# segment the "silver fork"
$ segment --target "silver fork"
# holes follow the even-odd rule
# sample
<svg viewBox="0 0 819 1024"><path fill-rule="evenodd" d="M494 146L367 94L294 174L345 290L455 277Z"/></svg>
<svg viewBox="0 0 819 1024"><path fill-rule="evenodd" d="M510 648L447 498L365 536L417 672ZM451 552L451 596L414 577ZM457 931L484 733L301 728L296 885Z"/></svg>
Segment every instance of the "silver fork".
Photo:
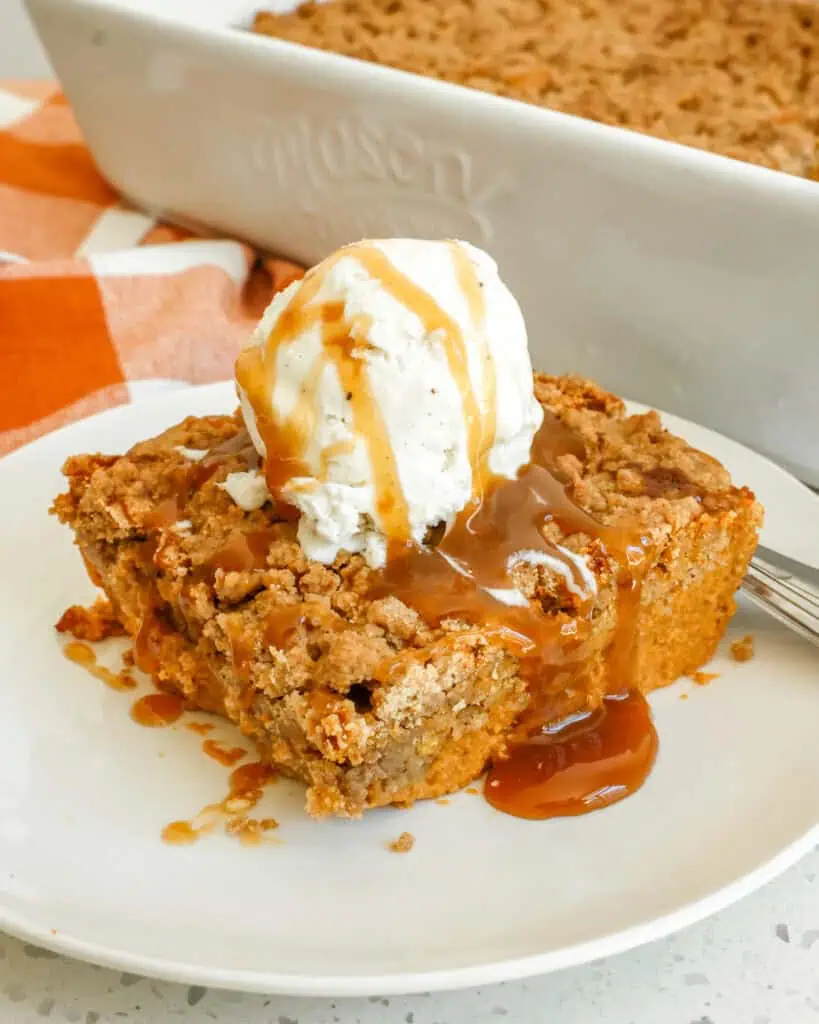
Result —
<svg viewBox="0 0 819 1024"><path fill-rule="evenodd" d="M743 592L767 612L802 636L819 646L819 570L759 545L742 585Z"/></svg>

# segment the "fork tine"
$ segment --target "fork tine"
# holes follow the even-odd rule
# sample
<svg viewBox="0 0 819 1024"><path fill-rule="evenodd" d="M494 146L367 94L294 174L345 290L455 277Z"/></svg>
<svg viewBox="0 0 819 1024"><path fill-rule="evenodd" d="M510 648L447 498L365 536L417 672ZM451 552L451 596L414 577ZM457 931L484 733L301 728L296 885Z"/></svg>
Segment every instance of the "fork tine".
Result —
<svg viewBox="0 0 819 1024"><path fill-rule="evenodd" d="M780 566L757 554L752 558L752 564L756 567L764 570L779 579L788 581L796 588L813 597L819 598L819 581L809 580L797 574L794 570ZM808 565L805 569L812 571Z"/></svg>
<svg viewBox="0 0 819 1024"><path fill-rule="evenodd" d="M743 590L755 602L780 621L815 644L819 646L819 601L812 591L804 592L797 584L801 584L797 577L787 574L784 579L773 571L767 564L754 558L743 583Z"/></svg>
<svg viewBox="0 0 819 1024"><path fill-rule="evenodd" d="M761 607L769 614L792 630L819 647L819 630L810 627L800 619L790 614L782 608L772 603L768 598L760 594L753 586L745 586L742 591L756 604Z"/></svg>
<svg viewBox="0 0 819 1024"><path fill-rule="evenodd" d="M819 614L819 595L803 586L795 577L788 575L780 575L765 563L755 559L752 563L752 569L763 575L770 584L792 595L793 602L803 601L807 606L805 610L807 614Z"/></svg>

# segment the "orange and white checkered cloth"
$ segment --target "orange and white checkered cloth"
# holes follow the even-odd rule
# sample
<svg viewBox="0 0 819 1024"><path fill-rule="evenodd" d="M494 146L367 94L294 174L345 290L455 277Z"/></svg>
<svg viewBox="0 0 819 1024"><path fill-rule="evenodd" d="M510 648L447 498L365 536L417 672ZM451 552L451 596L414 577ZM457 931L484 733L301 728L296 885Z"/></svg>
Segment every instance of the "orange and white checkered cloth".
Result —
<svg viewBox="0 0 819 1024"><path fill-rule="evenodd" d="M30 82L0 82L0 456L44 433L106 407L130 401L146 390L145 381L207 382L232 377L234 358L273 292L301 274L300 269L283 260L260 260L249 247L227 239L193 237L189 232L163 224L121 202L95 168L67 102L54 84Z"/></svg>

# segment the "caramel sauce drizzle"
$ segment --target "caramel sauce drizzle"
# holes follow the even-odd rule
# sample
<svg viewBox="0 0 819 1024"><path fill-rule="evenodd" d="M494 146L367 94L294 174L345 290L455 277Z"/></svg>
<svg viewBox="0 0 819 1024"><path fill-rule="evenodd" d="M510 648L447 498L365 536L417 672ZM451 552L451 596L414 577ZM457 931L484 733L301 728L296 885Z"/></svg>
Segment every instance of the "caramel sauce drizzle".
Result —
<svg viewBox="0 0 819 1024"><path fill-rule="evenodd" d="M221 801L207 805L191 819L171 822L162 830L161 837L165 842L176 845L189 845L214 830L220 822L227 820L225 826L227 833L236 835L248 845L256 845L259 831L266 831L277 826L273 819L263 819L258 828L246 815L260 800L266 787L277 779L272 767L261 762L251 762L235 769L230 773L228 793Z"/></svg>
<svg viewBox="0 0 819 1024"><path fill-rule="evenodd" d="M482 287L471 261L461 246L451 243L451 249L457 282L466 300L472 325L480 340L480 358L483 389L480 415L470 431L470 463L473 474L473 500L478 500L489 475L488 457L495 440L496 429L497 375L485 327L486 308ZM468 404L463 404L469 430Z"/></svg>
<svg viewBox="0 0 819 1024"><path fill-rule="evenodd" d="M212 723L204 722L197 722L196 721L187 723L186 728L191 731L199 735L206 735L214 730L216 726Z"/></svg>
<svg viewBox="0 0 819 1024"><path fill-rule="evenodd" d="M72 641L63 646L63 654L69 660L85 669L93 676L102 681L108 686L117 691L127 691L135 688L137 684L133 677L124 670L117 673L97 663L96 654L89 644L81 641Z"/></svg>
<svg viewBox="0 0 819 1024"><path fill-rule="evenodd" d="M310 602L304 601L277 609L268 616L265 625L264 640L266 645L281 649L285 649L289 644L293 636L305 622L311 609Z"/></svg>
<svg viewBox="0 0 819 1024"><path fill-rule="evenodd" d="M130 713L132 719L138 724L145 727L158 728L167 727L178 720L185 709L184 701L178 695L162 692L157 692L143 696L133 703Z"/></svg>
<svg viewBox="0 0 819 1024"><path fill-rule="evenodd" d="M327 303L320 310L323 333L324 352L335 367L342 389L349 396L354 432L367 444L373 479L375 496L375 507L379 522L390 546L405 546L411 542L411 535L408 506L401 486L396 459L382 412L373 392L366 361L355 355L355 350L365 344L369 321L363 317L347 320L344 315L344 306L340 303Z"/></svg>
<svg viewBox="0 0 819 1024"><path fill-rule="evenodd" d="M143 612L143 618L134 640L134 662L139 669L154 678L159 670L161 661L161 649L162 633L154 628L154 616L153 609L147 607ZM152 561L152 555L147 560ZM146 557L150 554L146 551Z"/></svg>
<svg viewBox="0 0 819 1024"><path fill-rule="evenodd" d="M394 266L384 253L375 247L363 247L355 256L372 277L394 298L418 317L428 334L436 333L444 348L450 373L460 394L473 482L473 495L477 492L485 472L484 468L494 437L495 402L488 413L486 403L482 409L474 390L470 373L467 344L461 329L455 320L446 313L430 295ZM463 249L456 243L451 243L450 248L457 280L466 298L473 322L483 325L485 312L480 284L471 261ZM485 386L494 394L495 369L485 336L482 331L484 380L490 379L491 383ZM390 541L391 534L384 531Z"/></svg>
<svg viewBox="0 0 819 1024"><path fill-rule="evenodd" d="M218 741L211 739L205 739L202 744L202 749L205 754L222 765L227 767L231 767L244 757L247 752L243 747L228 747Z"/></svg>
<svg viewBox="0 0 819 1024"><path fill-rule="evenodd" d="M529 677L547 665L566 665L585 636L584 620L573 615L549 619L529 603L510 607L489 591L509 589L508 559L520 551L542 552L564 563L574 575L578 567L544 536L541 529L548 520L555 520L565 534L582 533L599 540L618 565L622 635L630 634L639 594L633 571L645 554L631 530L603 525L572 502L563 483L542 463L563 454L555 439L550 420L546 419L533 443L532 462L521 470L515 481L492 478L479 505L463 509L436 548L413 547L403 557L387 562L374 589L375 596L394 594L416 609L427 622L434 625L449 617L490 626L505 645L522 658ZM592 595L588 595L580 614L588 610Z"/></svg>
<svg viewBox="0 0 819 1024"><path fill-rule="evenodd" d="M310 476L309 466L304 461L305 450L312 436L315 423L315 397L325 365L323 352L308 373L290 414L285 417L278 416L272 406L272 396L276 386L277 364L281 349L320 321L321 306L313 305L324 280L324 272L329 271L346 252L341 250L305 275L296 294L283 312L263 345L249 347L240 352L235 365L236 378L254 412L257 428L265 446L264 470L269 491L280 502L282 489L292 477Z"/></svg>
<svg viewBox="0 0 819 1024"><path fill-rule="evenodd" d="M231 533L223 546L202 566L202 571L213 573L218 569L228 572L244 572L265 567L266 556L273 539L273 530L263 530L243 532L237 530Z"/></svg>

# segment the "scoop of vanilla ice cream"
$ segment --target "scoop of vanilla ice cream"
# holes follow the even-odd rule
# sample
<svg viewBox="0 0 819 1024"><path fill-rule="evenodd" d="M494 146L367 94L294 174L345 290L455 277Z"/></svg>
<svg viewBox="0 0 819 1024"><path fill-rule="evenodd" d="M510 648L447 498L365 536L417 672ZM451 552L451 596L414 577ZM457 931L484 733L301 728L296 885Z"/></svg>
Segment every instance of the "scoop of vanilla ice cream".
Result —
<svg viewBox="0 0 819 1024"><path fill-rule="evenodd" d="M334 254L272 299L248 346L262 346L273 368L265 393L251 396L238 378L239 396L248 431L263 460L272 435L260 429L260 422L286 422L297 410L301 422L311 423L299 463L308 469L282 486L281 496L300 511L298 539L309 557L329 564L340 550L362 553L373 568L384 564L392 525L385 510L401 500L409 540L422 544L429 527L451 523L478 488L479 463L492 474L512 478L529 459L532 440L542 420L542 410L535 398L525 323L516 300L500 278L495 261L484 252L464 242L394 239L356 243ZM342 349L336 336L332 354L322 324L331 314L351 327ZM384 479L391 467L401 492L384 500Z"/></svg>

